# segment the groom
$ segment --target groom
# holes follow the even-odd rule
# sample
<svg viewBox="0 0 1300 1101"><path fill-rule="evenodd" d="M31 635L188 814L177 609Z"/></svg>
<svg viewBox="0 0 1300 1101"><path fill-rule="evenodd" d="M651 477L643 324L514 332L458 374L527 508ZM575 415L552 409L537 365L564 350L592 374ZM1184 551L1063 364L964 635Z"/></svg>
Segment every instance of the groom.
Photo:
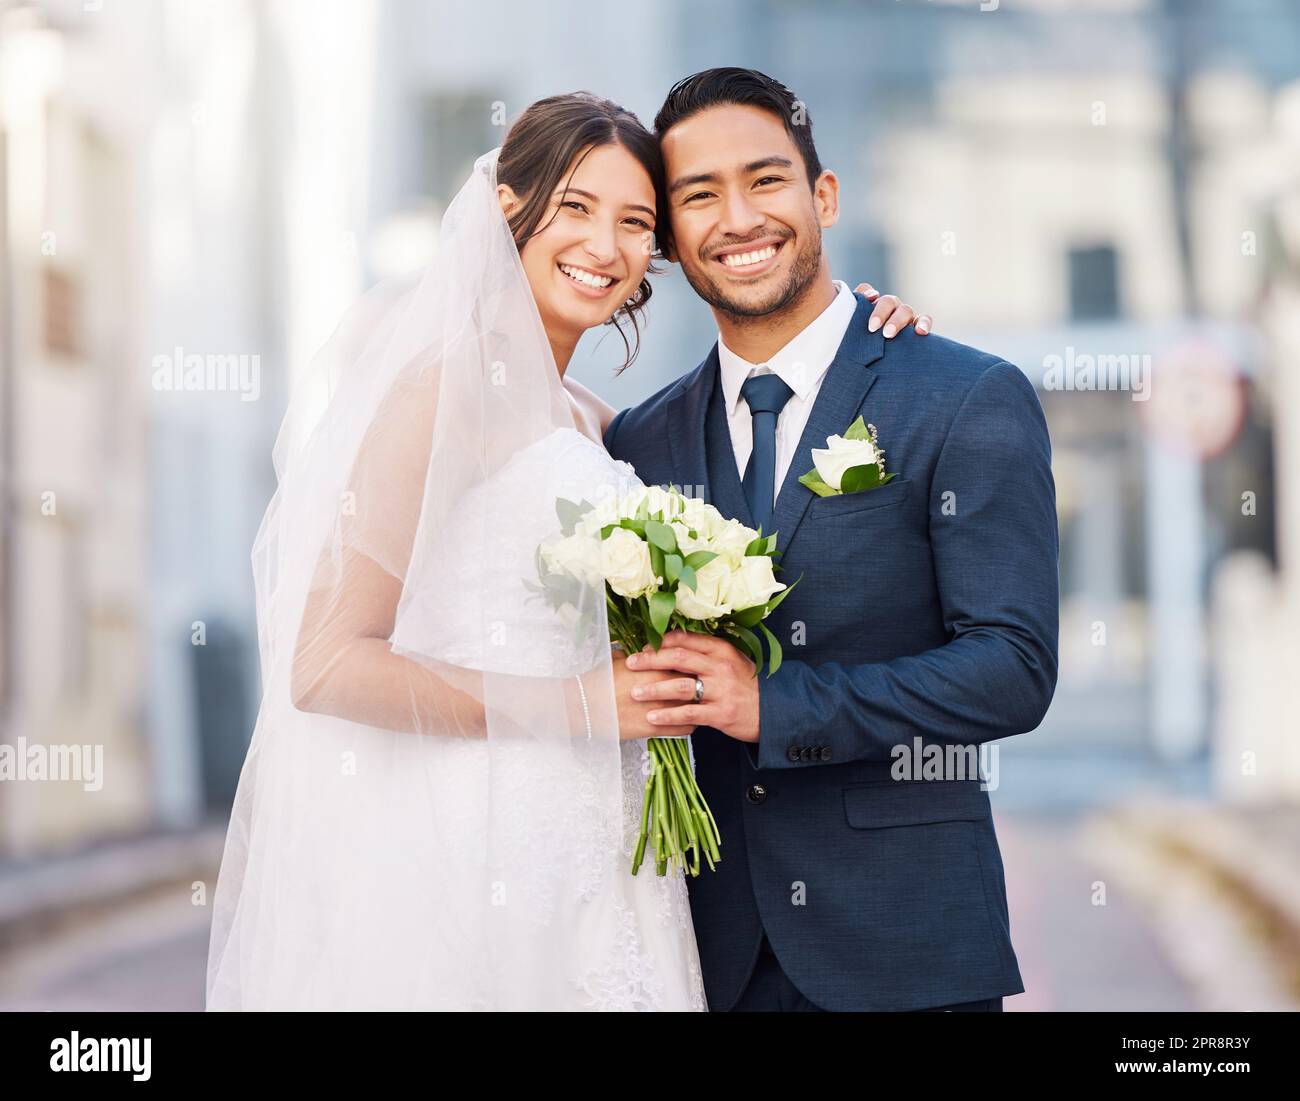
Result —
<svg viewBox="0 0 1300 1101"><path fill-rule="evenodd" d="M804 580L766 621L784 646L785 660L774 675L753 677L753 663L726 641L673 631L660 651L628 656L629 668L683 673L639 684L634 693L663 725L692 725L698 780L721 829L722 861L688 883L707 996L712 1010L996 1010L1023 986L1010 936L1001 857L979 771L961 768L985 742L1036 728L1053 697L1057 662L1057 531L1048 433L1035 391L1022 373L999 357L908 329L888 342L868 328L869 305L831 277L820 237L838 218L838 179L820 165L805 110L785 86L757 72L733 68L703 71L676 84L655 120L667 169L671 256L713 310L721 338L697 368L611 421L604 442L648 484L677 484L751 526L778 532L782 581ZM891 480L876 488L820 497L799 482L831 435L842 435L858 416L875 427Z"/></svg>

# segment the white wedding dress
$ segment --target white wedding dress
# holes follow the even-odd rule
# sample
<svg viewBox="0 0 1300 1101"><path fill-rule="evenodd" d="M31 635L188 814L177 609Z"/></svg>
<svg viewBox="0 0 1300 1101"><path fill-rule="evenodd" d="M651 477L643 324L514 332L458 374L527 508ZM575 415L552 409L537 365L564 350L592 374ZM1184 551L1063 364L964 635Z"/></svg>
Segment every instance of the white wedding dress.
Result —
<svg viewBox="0 0 1300 1101"><path fill-rule="evenodd" d="M600 788L603 756L598 752L589 760L571 752L571 746L529 742L494 750L492 766L486 743L458 738L424 738L421 756L438 804L456 808L454 819L466 845L497 828L502 849L533 854L517 865L536 921L545 920L580 944L580 960L562 1001L550 1008L581 1010L702 1010L706 1007L684 873L655 876L651 857L634 877L629 870L639 834L643 789L651 767L645 740L624 741L619 744L621 789L616 800ZM439 623L412 626L409 611L398 641L462 667L491 668L493 647L469 641L482 637L475 626L518 608L528 595L521 583L531 571L536 548L527 534L540 528L554 509L553 499L521 496L512 488L526 482L516 476L519 465L548 470L555 495L595 502L602 492L640 484L631 465L611 458L600 445L574 429L561 429L519 453L485 485L474 488L456 511L468 526L509 514L518 524L501 528L488 578L475 566L473 584L446 584ZM533 652L531 672L555 674L567 663L563 644L546 636L551 617L538 616L535 636L516 641ZM430 984L447 992L449 1004L473 1007L481 959L444 959L459 972ZM573 872L569 897L538 897L555 885L546 859L564 862ZM520 813L493 827L488 822L489 794L518 808ZM601 840L610 834L604 817L621 804L621 845L616 852ZM454 578L465 563L450 552L431 572L439 578ZM523 937L509 965L518 975L533 966ZM540 809L535 794L540 785L549 791L548 805L564 809L561 819ZM447 868L449 900L470 892L456 887L454 863ZM445 591L456 594L448 615ZM489 766L498 771L496 782L488 782Z"/></svg>

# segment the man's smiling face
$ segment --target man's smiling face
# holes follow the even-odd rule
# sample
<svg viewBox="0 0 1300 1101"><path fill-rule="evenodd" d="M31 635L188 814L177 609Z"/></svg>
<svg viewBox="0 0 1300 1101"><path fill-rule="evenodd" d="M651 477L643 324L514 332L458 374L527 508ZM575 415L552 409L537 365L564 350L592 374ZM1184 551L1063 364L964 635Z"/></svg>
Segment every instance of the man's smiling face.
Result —
<svg viewBox="0 0 1300 1101"><path fill-rule="evenodd" d="M824 267L820 232L838 217L838 183L832 172L824 171L811 189L801 154L778 116L750 105L724 104L704 109L671 126L662 136L674 251L690 284L712 307L739 317L767 317L801 298Z"/></svg>

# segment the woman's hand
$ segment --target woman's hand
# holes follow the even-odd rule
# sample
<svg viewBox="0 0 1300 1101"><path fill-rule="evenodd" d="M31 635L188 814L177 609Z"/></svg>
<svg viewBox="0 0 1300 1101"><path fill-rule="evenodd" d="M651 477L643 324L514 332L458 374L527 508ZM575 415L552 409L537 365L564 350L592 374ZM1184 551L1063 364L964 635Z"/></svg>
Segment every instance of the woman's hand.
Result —
<svg viewBox="0 0 1300 1101"><path fill-rule="evenodd" d="M661 737L687 736L695 730L696 723L671 724L671 715L658 723L651 723L646 716L655 709L663 713L676 705L662 703L653 698L638 698L632 693L635 688L649 689L661 681L679 679L681 674L670 671L651 669L638 672L628 667L625 654L619 649L612 649L614 687L616 698L620 740L628 740Z"/></svg>
<svg viewBox="0 0 1300 1101"><path fill-rule="evenodd" d="M876 303L869 322L869 331L874 332L883 327L884 338L891 338L904 327L909 324L914 324L917 335L923 336L928 334L933 325L932 318L928 315L916 315L912 307L893 295L882 295L868 283L863 283L854 288L856 292L863 295L870 301Z"/></svg>

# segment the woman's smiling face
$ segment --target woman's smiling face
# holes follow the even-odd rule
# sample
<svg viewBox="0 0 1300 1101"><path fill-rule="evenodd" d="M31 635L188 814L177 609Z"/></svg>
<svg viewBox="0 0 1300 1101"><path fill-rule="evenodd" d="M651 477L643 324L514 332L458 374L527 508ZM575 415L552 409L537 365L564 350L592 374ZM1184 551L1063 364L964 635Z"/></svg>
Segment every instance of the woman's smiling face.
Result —
<svg viewBox="0 0 1300 1101"><path fill-rule="evenodd" d="M635 294L653 257L656 210L655 190L651 178L639 161L621 144L604 144L581 151L552 195L537 232L527 240L519 252L539 313L552 343L575 343L585 330L604 324ZM507 217L520 197L503 184L498 191Z"/></svg>

